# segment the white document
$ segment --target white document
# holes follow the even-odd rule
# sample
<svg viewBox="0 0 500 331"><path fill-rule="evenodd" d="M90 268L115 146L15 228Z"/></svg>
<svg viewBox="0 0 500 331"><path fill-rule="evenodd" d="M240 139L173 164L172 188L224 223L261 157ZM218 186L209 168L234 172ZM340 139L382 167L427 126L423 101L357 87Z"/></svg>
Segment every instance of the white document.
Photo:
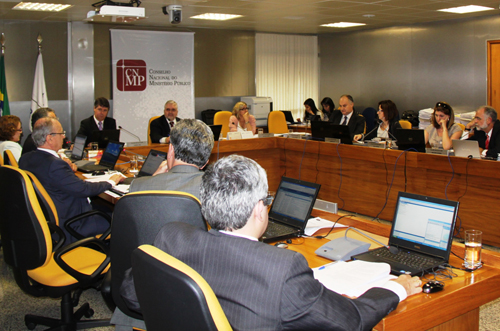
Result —
<svg viewBox="0 0 500 331"><path fill-rule="evenodd" d="M391 279L398 278L390 274L390 265L386 263L359 261L361 260L347 262L341 261L328 264L318 268L313 268L314 277L327 288L335 292L352 297L358 297L371 288L381 286Z"/></svg>
<svg viewBox="0 0 500 331"><path fill-rule="evenodd" d="M319 217L314 217L316 218L309 218L308 222L304 231L306 235L310 236L312 235L319 230L323 228L327 228L329 229L333 226L334 222L328 221L330 220L323 219ZM335 224L335 228L344 228L348 226L338 223L336 224Z"/></svg>

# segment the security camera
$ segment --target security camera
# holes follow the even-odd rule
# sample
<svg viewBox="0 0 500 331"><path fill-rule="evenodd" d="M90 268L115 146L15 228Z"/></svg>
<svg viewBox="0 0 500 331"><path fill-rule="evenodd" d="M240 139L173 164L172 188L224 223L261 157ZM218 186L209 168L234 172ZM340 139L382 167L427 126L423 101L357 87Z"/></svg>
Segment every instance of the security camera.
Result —
<svg viewBox="0 0 500 331"><path fill-rule="evenodd" d="M181 23L182 19L182 6L180 5L170 5L162 7L163 12L165 15L169 15L170 23L173 24L177 24Z"/></svg>

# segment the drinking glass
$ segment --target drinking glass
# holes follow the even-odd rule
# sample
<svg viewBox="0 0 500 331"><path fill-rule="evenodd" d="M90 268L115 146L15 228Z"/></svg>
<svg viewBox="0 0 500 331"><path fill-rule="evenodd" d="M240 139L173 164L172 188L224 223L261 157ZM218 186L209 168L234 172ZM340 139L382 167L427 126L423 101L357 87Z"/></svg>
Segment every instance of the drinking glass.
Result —
<svg viewBox="0 0 500 331"><path fill-rule="evenodd" d="M465 250L464 265L466 269L475 270L481 266L481 260L482 238L482 231L476 230L465 230Z"/></svg>

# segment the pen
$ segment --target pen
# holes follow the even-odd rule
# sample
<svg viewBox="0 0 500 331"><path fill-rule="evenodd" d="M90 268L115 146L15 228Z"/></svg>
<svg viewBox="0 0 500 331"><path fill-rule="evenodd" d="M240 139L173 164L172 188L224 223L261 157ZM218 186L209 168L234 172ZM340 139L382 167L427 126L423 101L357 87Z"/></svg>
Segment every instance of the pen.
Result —
<svg viewBox="0 0 500 331"><path fill-rule="evenodd" d="M340 261L335 261L324 265L318 268L320 269L317 270L322 270L331 265L338 263Z"/></svg>

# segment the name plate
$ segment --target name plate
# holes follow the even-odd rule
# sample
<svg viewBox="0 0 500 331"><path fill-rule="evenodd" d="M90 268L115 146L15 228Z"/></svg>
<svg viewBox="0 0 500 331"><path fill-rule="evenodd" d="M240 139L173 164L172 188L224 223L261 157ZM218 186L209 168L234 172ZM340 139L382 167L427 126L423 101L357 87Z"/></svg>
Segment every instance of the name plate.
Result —
<svg viewBox="0 0 500 331"><path fill-rule="evenodd" d="M444 155L448 155L448 150L433 148L426 148L426 153L433 154Z"/></svg>
<svg viewBox="0 0 500 331"><path fill-rule="evenodd" d="M301 138L305 136L303 134L293 133L289 133L288 136L288 138L299 139L303 139Z"/></svg>
<svg viewBox="0 0 500 331"><path fill-rule="evenodd" d="M254 136L252 132L253 131L245 131L241 132L241 139L244 139L253 138Z"/></svg>
<svg viewBox="0 0 500 331"><path fill-rule="evenodd" d="M230 140L237 140L242 139L242 134L239 132L228 132L227 135L227 139Z"/></svg>
<svg viewBox="0 0 500 331"><path fill-rule="evenodd" d="M325 138L325 142L340 144L341 143L341 139L339 138Z"/></svg>
<svg viewBox="0 0 500 331"><path fill-rule="evenodd" d="M274 134L272 133L259 133L258 136L259 138L263 138L274 137Z"/></svg>
<svg viewBox="0 0 500 331"><path fill-rule="evenodd" d="M386 145L385 142L379 143L381 142L366 142L365 140L365 146L369 147L385 149Z"/></svg>

